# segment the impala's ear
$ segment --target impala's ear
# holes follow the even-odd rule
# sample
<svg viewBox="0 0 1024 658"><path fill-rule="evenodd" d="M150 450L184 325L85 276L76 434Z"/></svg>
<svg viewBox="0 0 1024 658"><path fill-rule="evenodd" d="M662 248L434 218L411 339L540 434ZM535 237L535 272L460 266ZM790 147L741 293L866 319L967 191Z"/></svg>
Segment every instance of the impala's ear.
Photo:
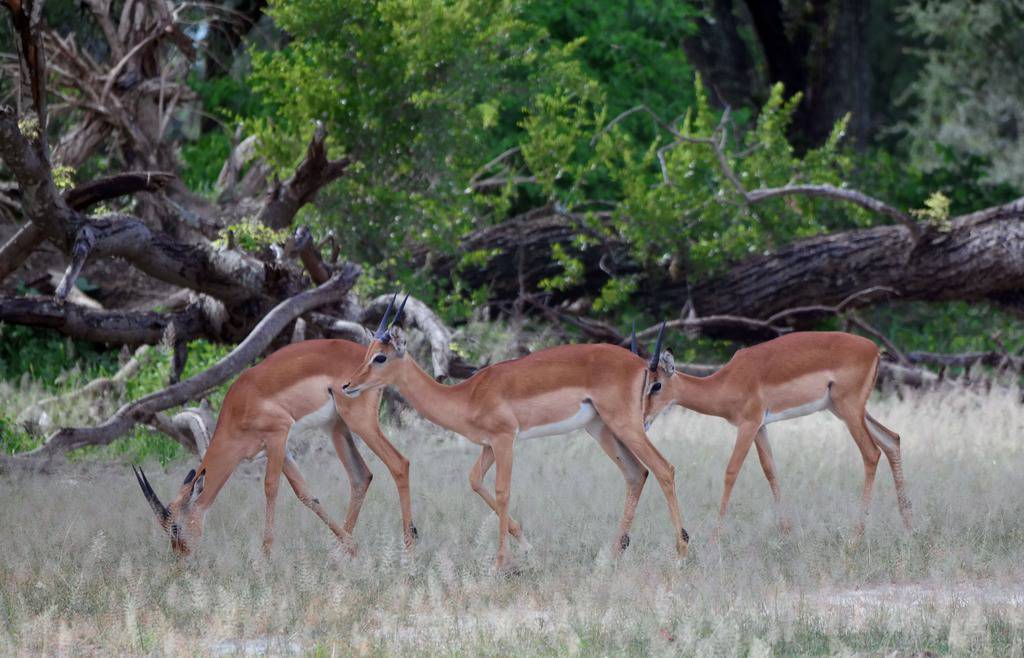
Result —
<svg viewBox="0 0 1024 658"><path fill-rule="evenodd" d="M405 355L406 347L406 342L404 334L400 327L394 326L389 330L391 339L390 343L394 349L398 357L402 357Z"/></svg>
<svg viewBox="0 0 1024 658"><path fill-rule="evenodd" d="M189 498L188 505L191 506L196 501L203 490L205 485L205 470L193 481L192 490Z"/></svg>
<svg viewBox="0 0 1024 658"><path fill-rule="evenodd" d="M660 355L659 365L662 371L668 376L672 376L675 372L676 368L675 367L674 358L670 351L666 350Z"/></svg>

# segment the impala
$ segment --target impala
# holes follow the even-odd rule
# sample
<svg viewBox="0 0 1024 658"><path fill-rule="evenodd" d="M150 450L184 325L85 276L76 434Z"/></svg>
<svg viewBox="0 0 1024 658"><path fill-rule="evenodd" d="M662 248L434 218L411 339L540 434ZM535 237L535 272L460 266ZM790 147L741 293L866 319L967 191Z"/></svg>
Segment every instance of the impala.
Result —
<svg viewBox="0 0 1024 658"><path fill-rule="evenodd" d="M389 327L376 333L363 362L342 388L345 398L354 399L388 385L394 385L413 408L433 423L453 431L482 446L482 452L470 474L471 486L499 517L499 538L496 566L500 571L507 566L506 534L521 538L521 528L508 516L514 441L569 433L577 429L586 429L619 465L628 483L627 502L617 542L618 551L628 546L628 528L649 467L661 485L671 516L678 555L685 556L688 543L675 493L674 468L652 444L644 432L642 405L648 379L656 375L661 338L650 364L626 350L612 345L570 345L546 349L524 357L488 366L461 383L449 386L437 382L406 354L404 337L396 325L405 302ZM492 464L496 465L495 498L482 488L482 480ZM340 405L343 399L331 391Z"/></svg>
<svg viewBox="0 0 1024 658"><path fill-rule="evenodd" d="M869 506L880 453L885 454L894 478L899 509L906 527L911 527L911 506L905 492L899 435L884 426L867 412L866 405L877 375L879 350L872 341L852 334L836 332L795 332L737 352L727 364L709 377L695 377L676 371L672 355L666 351L660 358L661 377L648 388L647 425L668 406L677 404L700 413L724 418L738 429L736 442L725 473L724 487L719 510L719 523L724 518L735 480L752 443L756 445L759 459L777 507L782 503L772 454L765 428L768 424L827 410L844 422L862 454L865 473L861 513L856 529L857 537L862 533ZM784 531L790 524L783 516L780 522Z"/></svg>
<svg viewBox="0 0 1024 658"><path fill-rule="evenodd" d="M230 388L223 403L214 433L200 465L189 473L171 504L163 506L142 470L135 472L138 482L160 525L170 537L173 550L180 555L188 555L202 534L204 515L239 463L264 451L267 457L265 482L266 510L263 548L266 553L272 546L275 506L280 477L283 472L297 497L329 527L350 552L354 550L351 535L372 477L353 440L359 436L387 466L398 488L406 547L411 547L418 533L412 522L409 489L409 462L382 434L378 419L380 390L356 400L333 401L324 391L363 362L365 346L344 340L309 340L286 346L243 373ZM306 427L329 428L335 450L349 477L351 490L345 525L339 527L326 513L320 501L312 495L287 447L290 435Z"/></svg>

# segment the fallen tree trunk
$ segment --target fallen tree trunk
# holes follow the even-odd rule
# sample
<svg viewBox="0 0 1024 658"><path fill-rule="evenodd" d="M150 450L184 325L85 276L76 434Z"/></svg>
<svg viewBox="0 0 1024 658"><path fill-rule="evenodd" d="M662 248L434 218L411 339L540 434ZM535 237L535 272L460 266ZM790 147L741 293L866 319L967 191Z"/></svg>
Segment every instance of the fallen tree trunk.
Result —
<svg viewBox="0 0 1024 658"><path fill-rule="evenodd" d="M901 225L890 225L813 237L789 244L769 254L742 260L719 274L704 278L688 277L674 283L666 270L645 271L631 258L624 243L612 240L581 250L573 241L582 231L576 218L551 211L537 213L474 232L464 238L456 255L428 259L421 253L421 262L438 277L454 277L461 254L493 248L499 252L482 267L460 269L459 273L471 286L491 285L495 301L509 301L536 290L541 279L561 273L561 268L551 257L551 243L561 244L567 252L581 260L585 271L580 284L554 298L573 299L600 289L611 273L639 275L638 297L649 310L693 308L699 316L739 316L762 321L786 309L816 305L829 306L868 288L891 291L853 300L850 309L872 304L887 295L905 301L990 300L1021 312L1024 303L1024 198L1004 205L951 219L947 228L923 225L918 238ZM757 337L734 326L708 329L705 334L747 340ZM826 313L807 312L786 319L790 327L805 327Z"/></svg>
<svg viewBox="0 0 1024 658"><path fill-rule="evenodd" d="M786 308L808 304L833 304L857 291L875 286L887 286L902 300L946 301L958 299L976 301L1024 289L1024 198L1015 202L951 220L948 230L931 229L916 241L900 226L886 226L826 235L798 241L773 253L738 263L721 275L697 282L691 288L690 298L700 316L728 312L761 319ZM688 299L686 287L673 286L663 293L681 305ZM877 300L864 299L854 305L864 305Z"/></svg>

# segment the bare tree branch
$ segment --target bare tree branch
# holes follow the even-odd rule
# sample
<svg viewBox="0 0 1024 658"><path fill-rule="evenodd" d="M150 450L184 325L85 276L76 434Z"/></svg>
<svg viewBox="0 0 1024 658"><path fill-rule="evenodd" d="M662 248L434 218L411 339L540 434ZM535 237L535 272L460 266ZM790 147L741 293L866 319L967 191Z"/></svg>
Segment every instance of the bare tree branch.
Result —
<svg viewBox="0 0 1024 658"><path fill-rule="evenodd" d="M48 298L0 297L0 321L56 330L73 338L100 343L137 345L142 344L156 344L160 342L170 321L176 318L188 327L191 335L203 334L202 319L198 307L191 307L185 311L175 315L152 312L101 310L96 310L72 303L58 304Z"/></svg>
<svg viewBox="0 0 1024 658"><path fill-rule="evenodd" d="M29 222L23 226L5 243L0 248L0 283L4 280L7 276L19 268L32 253L45 239L45 235L42 229L33 223Z"/></svg>
<svg viewBox="0 0 1024 658"><path fill-rule="evenodd" d="M922 226L906 213L882 201L857 190L837 187L827 184L813 185L809 184L803 185L794 184L775 188L763 188L747 192L744 196L748 202L755 203L776 197L797 195L804 196L826 198L848 202L897 221L908 229L916 240L922 232Z"/></svg>
<svg viewBox="0 0 1024 658"><path fill-rule="evenodd" d="M173 174L166 172L131 172L99 178L77 186L64 194L64 199L71 208L80 211L107 200L143 191L154 192L163 188L168 182L174 178Z"/></svg>
<svg viewBox="0 0 1024 658"><path fill-rule="evenodd" d="M338 160L327 160L326 131L322 123L318 122L313 136L307 149L306 157L287 181L274 187L269 194L264 206L256 220L276 230L290 226L296 212L305 204L311 202L322 187L344 175L352 160L346 156Z"/></svg>

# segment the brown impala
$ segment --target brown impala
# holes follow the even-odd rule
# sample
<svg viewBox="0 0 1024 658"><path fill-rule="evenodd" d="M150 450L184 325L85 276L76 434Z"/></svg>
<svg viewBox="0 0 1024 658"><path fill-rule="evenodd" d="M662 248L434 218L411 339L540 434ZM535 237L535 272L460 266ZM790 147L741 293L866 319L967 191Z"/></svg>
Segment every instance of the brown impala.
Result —
<svg viewBox="0 0 1024 658"><path fill-rule="evenodd" d="M242 374L226 394L209 447L197 469L190 472L172 502L164 507L140 469L135 475L162 528L169 534L172 547L179 555L188 555L202 534L204 515L239 463L265 450L267 458L265 483L266 517L263 546L265 552L272 546L275 503L282 471L299 500L324 521L349 550L355 550L351 538L372 474L356 448L354 437L359 436L387 466L398 488L406 546L411 547L417 534L412 522L409 489L409 462L382 434L378 417L381 392L377 390L357 399L333 400L324 392L362 364L367 349L363 345L343 340L309 340L286 346ZM330 430L334 447L349 477L351 492L345 526L339 526L329 518L319 500L313 496L286 447L292 431L317 425ZM387 312L377 331L384 329Z"/></svg>
<svg viewBox="0 0 1024 658"><path fill-rule="evenodd" d="M661 339L650 363L619 347L608 345L571 345L549 348L518 359L487 366L465 381L451 386L436 382L407 355L401 330L393 326L376 334L361 365L342 388L345 398L334 396L338 403L375 392L385 385L393 385L418 412L437 425L453 431L484 448L470 475L471 486L499 516L499 543L496 565L499 570L507 566L506 535L522 536L520 528L508 515L514 441L562 434L585 428L620 466L628 485L626 509L616 544L619 551L628 545L628 532L636 502L647 473L645 466L653 470L669 505L678 555L686 555L688 542L675 493L674 468L650 442L644 431L642 404L648 380L656 375ZM480 485L491 464L496 464L495 500Z"/></svg>
<svg viewBox="0 0 1024 658"><path fill-rule="evenodd" d="M894 478L899 509L906 527L911 527L911 506L905 492L899 435L884 426L867 412L866 405L877 375L879 350L871 340L851 334L836 332L795 332L752 347L737 351L731 360L717 372L707 377L695 377L676 371L671 353L665 352L660 359L662 377L649 388L647 425L668 406L676 404L698 412L723 418L738 428L736 443L726 471L718 519L724 518L735 480L752 443L756 445L761 464L777 506L781 499L771 450L765 430L766 425L824 410L830 411L845 423L863 457L865 474L861 512L856 531L858 536L862 533L881 451L886 455ZM783 518L783 530L790 524Z"/></svg>

